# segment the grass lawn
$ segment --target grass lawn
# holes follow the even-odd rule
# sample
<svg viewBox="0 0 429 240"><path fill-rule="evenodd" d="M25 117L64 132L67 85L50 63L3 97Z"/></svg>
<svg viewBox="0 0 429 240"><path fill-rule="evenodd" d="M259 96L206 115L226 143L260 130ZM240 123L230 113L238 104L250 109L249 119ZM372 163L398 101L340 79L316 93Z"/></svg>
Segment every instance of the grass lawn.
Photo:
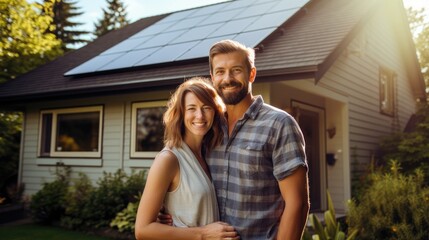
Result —
<svg viewBox="0 0 429 240"><path fill-rule="evenodd" d="M23 224L25 225L9 226L0 226L0 238L3 240L59 240L59 239L64 240L108 240L111 238L108 238L86 234L81 232L71 231L64 229L56 227L40 225L36 224Z"/></svg>

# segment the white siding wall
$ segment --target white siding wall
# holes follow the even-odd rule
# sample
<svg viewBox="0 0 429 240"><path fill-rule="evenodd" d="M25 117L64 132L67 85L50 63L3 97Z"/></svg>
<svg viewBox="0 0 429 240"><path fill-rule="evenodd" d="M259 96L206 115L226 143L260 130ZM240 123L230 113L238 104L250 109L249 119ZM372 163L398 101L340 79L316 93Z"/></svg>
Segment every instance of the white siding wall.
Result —
<svg viewBox="0 0 429 240"><path fill-rule="evenodd" d="M335 89L348 97L349 106L349 124L351 168L353 178L357 178L366 171L377 146L382 136L386 136L395 131L402 131L410 116L415 110L415 103L410 84L407 78L398 44L389 23L386 20L385 16L381 15L371 20L364 32L349 46L348 50L358 50L358 53L347 54L347 52L344 53L319 83L318 85L325 88ZM379 66L386 67L394 71L398 76L396 85L398 110L398 114L395 118L381 114L379 110ZM398 126L394 127L397 122Z"/></svg>
<svg viewBox="0 0 429 240"><path fill-rule="evenodd" d="M169 98L169 91L163 91L159 92L145 93L122 95L117 95L108 97L49 102L35 103L27 108L25 120L24 141L23 139L24 148L22 159L22 177L21 182L25 184L25 195L31 195L41 189L43 183L55 180L55 162L61 162L72 167L72 178L78 177L78 173L82 172L87 174L94 184L103 176L103 172L115 172L119 169L124 169L129 175L133 169L138 170L143 170L141 162L147 163L145 166L150 166L152 160L136 159L130 160L130 149L129 149L131 122L131 103L152 100L165 100ZM90 106L93 105L104 105L103 128L103 133L102 158L42 158L38 157L39 126L40 110L84 106Z"/></svg>

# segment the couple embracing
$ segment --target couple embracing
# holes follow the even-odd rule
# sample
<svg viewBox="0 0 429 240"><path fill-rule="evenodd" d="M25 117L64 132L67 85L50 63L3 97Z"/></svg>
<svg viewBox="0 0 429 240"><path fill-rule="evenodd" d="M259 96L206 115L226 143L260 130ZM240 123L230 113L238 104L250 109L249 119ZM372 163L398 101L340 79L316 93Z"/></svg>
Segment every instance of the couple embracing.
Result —
<svg viewBox="0 0 429 240"><path fill-rule="evenodd" d="M254 50L232 40L224 40L213 44L209 53L210 80L199 77L192 78L182 83L171 97L164 118L165 130L164 139L165 147L156 157L150 170L137 214L135 228L136 239L229 239L260 240L265 239L300 240L305 226L309 209L308 181L304 139L300 129L293 117L283 111L264 103L262 97L252 95L252 85L256 78L255 55ZM158 216L162 207L165 207L167 215Z"/></svg>

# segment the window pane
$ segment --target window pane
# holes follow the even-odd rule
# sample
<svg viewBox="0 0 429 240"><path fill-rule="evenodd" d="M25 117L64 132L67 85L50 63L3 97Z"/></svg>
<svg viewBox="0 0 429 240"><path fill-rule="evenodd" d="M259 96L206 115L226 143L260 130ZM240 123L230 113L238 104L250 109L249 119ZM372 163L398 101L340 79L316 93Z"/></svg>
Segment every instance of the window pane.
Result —
<svg viewBox="0 0 429 240"><path fill-rule="evenodd" d="M52 122L52 113L42 114L42 120L41 139L40 144L41 142L40 151L40 155L43 156L49 156L50 154L51 146L51 142Z"/></svg>
<svg viewBox="0 0 429 240"><path fill-rule="evenodd" d="M163 137L164 129L162 117L167 108L164 107L153 107L149 108L138 108L136 114L137 120L136 133L136 151L158 151L162 150L163 146Z"/></svg>
<svg viewBox="0 0 429 240"><path fill-rule="evenodd" d="M391 116L395 115L394 114L394 109L395 105L394 100L394 78L395 74L392 71L381 68L380 71L380 109L381 113Z"/></svg>
<svg viewBox="0 0 429 240"><path fill-rule="evenodd" d="M99 122L100 112L85 112L83 113L73 113L57 114L57 119L56 151L69 152L98 152L99 130Z"/></svg>

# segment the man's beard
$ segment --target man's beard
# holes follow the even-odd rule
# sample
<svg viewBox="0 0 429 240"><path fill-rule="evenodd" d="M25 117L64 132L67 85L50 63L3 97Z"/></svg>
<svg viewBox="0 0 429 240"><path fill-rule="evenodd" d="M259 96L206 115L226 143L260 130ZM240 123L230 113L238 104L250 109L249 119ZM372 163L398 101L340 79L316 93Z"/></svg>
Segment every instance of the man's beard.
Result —
<svg viewBox="0 0 429 240"><path fill-rule="evenodd" d="M238 82L234 81L231 81L231 82L227 84L223 84L219 85L216 89L219 95L222 99L225 104L228 105L234 105L238 104L241 100L245 98L245 97L249 92L248 86L246 83L244 86ZM230 87L228 86L241 87L240 91L237 93L228 93L224 94L221 90L225 87Z"/></svg>

